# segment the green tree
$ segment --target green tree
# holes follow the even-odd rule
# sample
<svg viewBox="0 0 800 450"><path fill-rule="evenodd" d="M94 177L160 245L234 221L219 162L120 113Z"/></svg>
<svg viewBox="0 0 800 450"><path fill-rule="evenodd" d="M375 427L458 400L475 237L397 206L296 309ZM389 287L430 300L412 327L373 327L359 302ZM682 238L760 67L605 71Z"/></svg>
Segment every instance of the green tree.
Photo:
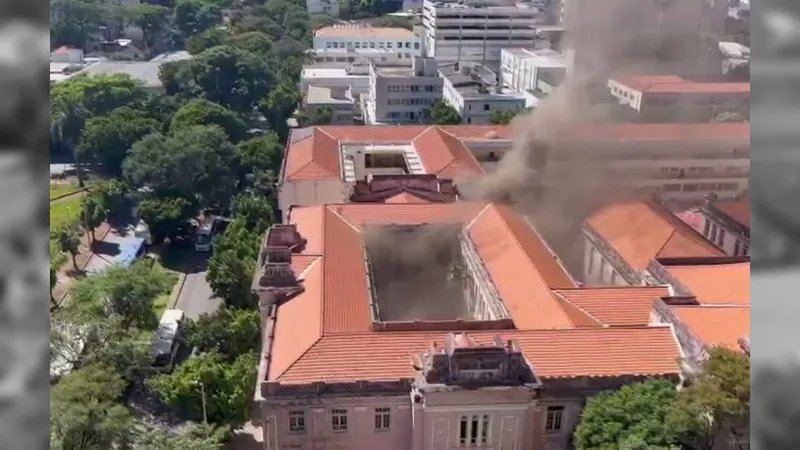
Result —
<svg viewBox="0 0 800 450"><path fill-rule="evenodd" d="M88 318L98 318L108 316L118 317L122 328L135 327L145 329L155 329L158 323L154 305L159 296L169 293L177 278L176 276L157 265L153 265L143 259L128 267L115 265L94 276L83 279L74 284L72 288L72 300L78 313Z"/></svg>
<svg viewBox="0 0 800 450"><path fill-rule="evenodd" d="M177 0L175 4L173 22L177 30L186 38L192 37L222 23L222 5L218 2L211 0Z"/></svg>
<svg viewBox="0 0 800 450"><path fill-rule="evenodd" d="M526 108L522 109L515 109L497 110L493 111L490 117L490 123L497 125L506 125L510 124L512 120L516 117L520 115L529 113L530 108Z"/></svg>
<svg viewBox="0 0 800 450"><path fill-rule="evenodd" d="M407 17L397 16L390 16L388 15L380 17L374 21L372 25L375 27L384 28L404 28L409 30L413 30L413 24L412 20Z"/></svg>
<svg viewBox="0 0 800 450"><path fill-rule="evenodd" d="M61 450L114 448L130 441L130 433L131 417L126 408L117 403L127 383L111 369L97 365L88 365L65 375L51 390L50 413L50 448Z"/></svg>
<svg viewBox="0 0 800 450"><path fill-rule="evenodd" d="M646 448L667 447L677 444L679 440L678 431L667 424L667 419L678 394L676 386L668 381L651 380L644 382L625 386L618 390L601 393L588 401L574 435L576 447L581 450L619 450L624 442L630 445L637 441Z"/></svg>
<svg viewBox="0 0 800 450"><path fill-rule="evenodd" d="M69 46L82 49L92 34L99 32L104 22L105 17L103 3L89 0L51 0L50 5L50 12L51 22L50 29L52 47Z"/></svg>
<svg viewBox="0 0 800 450"><path fill-rule="evenodd" d="M176 435L167 429L148 426L139 435L135 441L136 448L164 450L222 450L231 433L230 427L209 425L201 423L193 423Z"/></svg>
<svg viewBox="0 0 800 450"><path fill-rule="evenodd" d="M205 50L190 61L186 71L180 70L175 73L180 93L187 97L201 97L242 113L251 113L254 105L267 95L275 83L275 76L271 69L261 57L242 49L226 45L222 45Z"/></svg>
<svg viewBox="0 0 800 450"><path fill-rule="evenodd" d="M722 347L716 347L709 351L709 358L703 362L700 373L696 379L692 380L690 385L681 391L669 422L671 426L680 431L688 438L686 444L696 450L712 450L718 438L747 437L750 417L750 358L744 354Z"/></svg>
<svg viewBox="0 0 800 450"><path fill-rule="evenodd" d="M73 158L74 163L78 172L78 178L80 187L84 187L84 179L81 173L81 163L78 157L78 145L85 123L90 114L84 105L82 97L77 92L70 92L70 93L62 95L51 101L51 133L57 140L68 148Z"/></svg>
<svg viewBox="0 0 800 450"><path fill-rule="evenodd" d="M50 94L51 100L51 118L58 118L62 111L65 99L71 102L75 101L85 109L86 118L94 116L107 114L120 107L127 106L136 109L148 99L149 95L143 84L140 80L135 80L126 74L116 74L114 75L82 75L73 77L61 83L54 84L51 88Z"/></svg>
<svg viewBox="0 0 800 450"><path fill-rule="evenodd" d="M279 173L283 159L283 145L280 139L276 133L271 132L262 136L256 137L240 143L238 146L241 157L241 167L247 173L253 173L253 171L258 169L271 171L274 173Z"/></svg>
<svg viewBox="0 0 800 450"><path fill-rule="evenodd" d="M233 35L227 42L228 45L239 48L257 55L267 55L272 52L274 43L272 37L265 33L257 31L252 31Z"/></svg>
<svg viewBox="0 0 800 450"><path fill-rule="evenodd" d="M196 55L210 48L225 44L231 37L231 33L227 29L217 28L212 28L192 37L187 40L186 47L190 54Z"/></svg>
<svg viewBox="0 0 800 450"><path fill-rule="evenodd" d="M205 393L205 402L208 419L210 423L237 428L250 418L251 402L256 382L258 356L254 353L247 353L240 356L231 364L227 364L220 354L214 353L203 353L178 366L172 374L155 376L147 381L147 385L165 404L187 414L195 420L202 420L203 393Z"/></svg>
<svg viewBox="0 0 800 450"><path fill-rule="evenodd" d="M79 252L81 243L80 233L76 224L65 224L56 231L56 240L59 250L64 253L68 253L71 255L74 269L78 270L76 257Z"/></svg>
<svg viewBox="0 0 800 450"><path fill-rule="evenodd" d="M96 242L95 230L107 219L107 212L103 206L102 202L96 197L92 195L82 197L82 211L81 209L82 222L87 226L92 238L92 242Z"/></svg>
<svg viewBox="0 0 800 450"><path fill-rule="evenodd" d="M233 215L235 219L243 221L246 228L260 236L264 234L267 230L275 221L274 211L266 197L249 194L242 194L235 198L233 209Z"/></svg>
<svg viewBox="0 0 800 450"><path fill-rule="evenodd" d="M207 279L211 286L215 296L223 299L227 305L233 308L253 308L257 306L257 299L251 288L252 280L256 264L259 245L259 235L249 230L245 220L237 219L232 222L223 234L216 239L212 256L209 263Z"/></svg>
<svg viewBox="0 0 800 450"><path fill-rule="evenodd" d="M159 68L159 79L164 87L165 93L169 96L173 96L180 95L185 87L188 91L187 83L189 79L190 60L182 60L161 64Z"/></svg>
<svg viewBox="0 0 800 450"><path fill-rule="evenodd" d="M169 17L170 9L164 6L144 3L129 6L132 15L131 22L138 27L142 29L144 44L148 49L153 46L159 33L163 31L169 23L170 19Z"/></svg>
<svg viewBox="0 0 800 450"><path fill-rule="evenodd" d="M92 196L97 199L102 206L107 212L107 216L113 216L124 212L125 200L125 196L127 192L127 188L123 182L117 179L112 178L98 182L92 187Z"/></svg>
<svg viewBox="0 0 800 450"><path fill-rule="evenodd" d="M160 242L165 238L174 239L185 226L189 219L193 217L197 211L196 205L183 198L178 197L174 198L155 197L141 200L138 204L136 209L139 216L148 226L152 233L154 242Z"/></svg>
<svg viewBox="0 0 800 450"><path fill-rule="evenodd" d="M126 107L121 107L112 111L107 115L92 117L86 123L79 146L79 151L82 160L100 164L105 172L114 175L119 175L121 171L121 165L134 143L143 137L156 131L159 126L157 121L146 116L144 112Z"/></svg>
<svg viewBox="0 0 800 450"><path fill-rule="evenodd" d="M268 119L270 128L277 133L279 137L287 138L288 132L287 121L291 116L297 107L300 100L301 96L297 88L286 83L281 83L270 91L269 95L259 103L258 107L260 112Z"/></svg>
<svg viewBox="0 0 800 450"><path fill-rule="evenodd" d="M462 122L462 118L456 109L444 102L440 101L431 105L429 123L433 125L457 125Z"/></svg>
<svg viewBox="0 0 800 450"><path fill-rule="evenodd" d="M247 136L247 126L243 120L235 113L222 106L204 99L195 99L185 104L177 111L172 120L171 129L173 133L179 130L185 130L197 125L219 125L227 134L231 141L235 143L241 141Z"/></svg>
<svg viewBox="0 0 800 450"><path fill-rule="evenodd" d="M203 352L217 351L228 360L233 361L241 355L246 353L258 351L260 343L260 313L256 310L236 310L223 307L210 315L204 314L197 319L188 323L186 331L186 342L189 347L196 347Z"/></svg>
<svg viewBox="0 0 800 450"><path fill-rule="evenodd" d="M157 133L147 136L135 144L130 154L123 164L123 174L136 188L147 187L157 196L166 198L179 197L194 201L202 208L227 208L236 188L239 174L239 158L238 149L230 143L224 130L217 126L193 126L193 127L176 131L172 137L166 137Z"/></svg>
<svg viewBox="0 0 800 450"><path fill-rule="evenodd" d="M317 126L330 124L333 119L333 112L332 107L318 107L304 108L297 113L296 118L300 126L303 127Z"/></svg>

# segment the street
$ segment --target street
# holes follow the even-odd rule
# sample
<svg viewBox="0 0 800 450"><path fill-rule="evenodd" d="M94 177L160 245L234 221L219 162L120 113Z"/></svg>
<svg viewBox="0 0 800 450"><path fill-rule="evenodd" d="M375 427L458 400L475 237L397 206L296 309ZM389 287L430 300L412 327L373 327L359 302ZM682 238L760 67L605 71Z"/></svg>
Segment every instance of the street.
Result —
<svg viewBox="0 0 800 450"><path fill-rule="evenodd" d="M183 310L188 318L195 319L201 315L207 313L212 313L217 310L222 303L220 299L213 298L212 290L206 279L208 260L211 253L200 253L189 250L188 249L184 265L185 269L180 271L186 274L186 278L174 308Z"/></svg>

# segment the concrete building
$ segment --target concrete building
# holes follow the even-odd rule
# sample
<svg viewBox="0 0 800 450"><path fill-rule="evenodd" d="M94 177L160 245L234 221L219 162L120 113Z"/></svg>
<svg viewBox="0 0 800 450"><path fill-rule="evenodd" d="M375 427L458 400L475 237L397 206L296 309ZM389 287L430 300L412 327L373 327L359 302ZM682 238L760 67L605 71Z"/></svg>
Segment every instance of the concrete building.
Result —
<svg viewBox="0 0 800 450"><path fill-rule="evenodd" d="M336 25L321 28L314 33L313 47L309 52L310 57L317 63L337 63L342 64L357 63L368 64L411 65L414 58L423 55L422 39L416 32L403 28L385 28L351 25Z"/></svg>
<svg viewBox="0 0 800 450"><path fill-rule="evenodd" d="M383 66L374 64L370 66L370 90L368 95L362 97L365 122L369 124L407 124L426 123L429 118L431 105L442 99L442 91L443 81L438 74L436 61L429 58L415 57L411 66Z"/></svg>
<svg viewBox="0 0 800 450"><path fill-rule="evenodd" d="M335 0L307 0L306 2L307 12L311 15L319 14L337 17L339 13L339 3Z"/></svg>
<svg viewBox="0 0 800 450"><path fill-rule="evenodd" d="M714 243L730 256L748 256L750 249L750 203L749 192L744 195L733 199L721 201L707 200L698 210L700 219L696 225L696 229L700 232L710 241Z"/></svg>
<svg viewBox="0 0 800 450"><path fill-rule="evenodd" d="M312 85L307 88L303 104L309 108L330 108L333 112L332 125L354 125L357 116L356 99L353 95L351 90L346 88L336 88L317 86Z"/></svg>
<svg viewBox="0 0 800 450"><path fill-rule="evenodd" d="M450 1L445 2L424 0L422 20L425 32L427 54L441 63L464 62L476 62L496 69L500 61L502 48L532 48L542 41L536 27L545 23L545 13L533 3L519 3L509 0L469 0L460 2Z"/></svg>
<svg viewBox="0 0 800 450"><path fill-rule="evenodd" d="M602 209L587 220L583 227L584 241L584 259L583 282L589 285L640 285L647 281L646 271L652 260L675 257L726 257L724 252L663 206L654 201L641 201L637 202L613 204Z"/></svg>
<svg viewBox="0 0 800 450"><path fill-rule="evenodd" d="M300 78L300 85L302 92L306 92L310 86L323 87L333 89L343 89L350 90L354 98L358 98L362 94L369 92L370 82L370 72L369 65L359 64L353 64L343 67L337 65L321 64L303 66Z"/></svg>
<svg viewBox="0 0 800 450"><path fill-rule="evenodd" d="M500 69L502 84L526 96L526 107L536 107L545 98L553 92L566 76L567 70L567 58L565 54L549 49L502 49L501 54L501 64Z"/></svg>
<svg viewBox="0 0 800 450"><path fill-rule="evenodd" d="M455 69L440 69L440 75L443 80L443 97L444 101L458 111L462 118L462 123L471 124L490 124L492 114L498 111L516 111L526 108L526 100L524 96L500 83L496 74L484 66L462 63Z"/></svg>
<svg viewBox="0 0 800 450"><path fill-rule="evenodd" d="M707 122L724 113L737 113L747 120L750 110L750 82L693 82L677 76L630 76L609 79L608 86L611 95L618 99L622 116L631 121L658 123L677 122Z"/></svg>
<svg viewBox="0 0 800 450"><path fill-rule="evenodd" d="M263 241L254 287L260 298L264 336L255 399L265 449L296 448L345 448L353 450L449 450L455 448L508 449L567 449L586 399L604 390L647 378L680 379L680 350L671 325L651 325L652 302L667 291L662 287L624 287L589 290L578 287L530 224L508 207L482 203L458 202L419 204L337 204L292 208L286 224L273 226Z"/></svg>
<svg viewBox="0 0 800 450"><path fill-rule="evenodd" d="M390 169L396 173L419 174L434 174L457 180L495 170L498 161L514 145L510 126L458 126L334 127L319 127L293 130L287 143L283 165L278 180L280 209L286 214L288 207L345 202L353 184L371 173L381 174ZM711 123L707 124L598 124L578 126L565 132L564 149L575 148L573 157L601 167L614 167L623 175L621 179L660 193L665 200L688 200L701 201L710 192L717 192L720 199L730 198L747 189L749 181L749 123ZM575 167L573 161L550 158L545 167L557 174ZM369 161L369 167L361 165L367 160L355 159L359 152L366 154L388 153L394 156ZM555 183L565 178L552 177Z"/></svg>

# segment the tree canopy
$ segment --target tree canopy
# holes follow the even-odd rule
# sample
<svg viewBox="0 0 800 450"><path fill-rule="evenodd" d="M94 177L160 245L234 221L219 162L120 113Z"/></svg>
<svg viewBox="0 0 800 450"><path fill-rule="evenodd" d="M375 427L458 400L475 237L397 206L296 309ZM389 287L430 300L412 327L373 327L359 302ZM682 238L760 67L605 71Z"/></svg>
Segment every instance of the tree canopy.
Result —
<svg viewBox="0 0 800 450"><path fill-rule="evenodd" d="M224 234L216 238L213 253L209 263L207 278L216 296L223 299L228 306L235 308L253 308L257 306L257 301L251 289L251 284L256 264L259 245L259 235L247 228L247 222L241 219L237 219L228 226Z"/></svg>
<svg viewBox="0 0 800 450"><path fill-rule="evenodd" d="M619 450L624 442L631 444L634 440L643 443L647 448L655 447L667 447L679 443L678 431L667 425L667 418L678 393L675 385L669 381L651 380L645 382L625 386L617 391L602 393L588 401L584 409L580 423L575 432L575 444L579 450Z"/></svg>
<svg viewBox="0 0 800 450"><path fill-rule="evenodd" d="M515 109L497 110L493 111L490 117L490 122L495 125L506 125L510 124L513 119L520 115L527 114L530 112L531 108L526 108L522 109Z"/></svg>
<svg viewBox="0 0 800 450"><path fill-rule="evenodd" d="M260 324L261 320L260 313L256 310L231 309L223 307L212 314L204 314L199 318L188 323L186 331L186 342L189 347L196 347L202 352L217 352L229 361L233 361L241 355L258 350L261 338L260 331Z"/></svg>
<svg viewBox="0 0 800 450"><path fill-rule="evenodd" d="M250 419L250 408L255 387L258 362L258 356L252 352L241 355L230 364L226 364L222 356L217 353L201 353L180 365L170 374L159 375L149 379L147 383L151 390L166 404L187 414L195 420L201 420L203 416L202 410L204 392L208 421L217 425L227 425L233 428L239 427Z"/></svg>
<svg viewBox="0 0 800 450"><path fill-rule="evenodd" d="M182 34L184 38L190 38L222 23L222 17L223 5L219 2L212 0L176 0L174 10L174 23L177 30Z"/></svg>
<svg viewBox="0 0 800 450"><path fill-rule="evenodd" d="M456 109L446 103L440 101L431 105L429 123L435 125L456 125L462 123L462 118Z"/></svg>
<svg viewBox="0 0 800 450"><path fill-rule="evenodd" d="M246 138L247 134L247 125L237 114L220 105L204 99L195 99L183 105L175 114L171 123L171 130L174 134L176 131L188 129L193 126L202 125L217 125L223 129L227 134L231 142L236 143Z"/></svg>
<svg viewBox="0 0 800 450"><path fill-rule="evenodd" d="M158 130L159 124L157 120L149 117L143 111L124 106L113 110L107 115L96 116L89 119L85 124L79 146L82 161L99 164L107 174L120 175L122 164L133 144L143 137Z"/></svg>

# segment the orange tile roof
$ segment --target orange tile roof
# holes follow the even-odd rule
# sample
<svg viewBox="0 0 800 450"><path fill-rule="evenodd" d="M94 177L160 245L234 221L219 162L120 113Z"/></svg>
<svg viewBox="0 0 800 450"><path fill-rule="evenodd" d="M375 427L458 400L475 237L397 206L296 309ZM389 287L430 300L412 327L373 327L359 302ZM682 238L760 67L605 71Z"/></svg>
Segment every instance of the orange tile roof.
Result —
<svg viewBox="0 0 800 450"><path fill-rule="evenodd" d="M706 305L750 305L750 263L733 263L731 264L716 264L685 266L664 266L668 273L678 280L696 296L699 303Z"/></svg>
<svg viewBox="0 0 800 450"><path fill-rule="evenodd" d="M750 219L751 215L750 206L750 199L747 195L744 199L720 201L713 203L714 207L728 216L732 219L748 229L750 228Z"/></svg>
<svg viewBox="0 0 800 450"><path fill-rule="evenodd" d="M678 76L671 75L669 76L635 76L625 77L615 81L631 89L644 93L670 93L683 94L687 93L710 94L750 94L750 82L693 82Z"/></svg>
<svg viewBox="0 0 800 450"><path fill-rule="evenodd" d="M432 203L427 200L408 192L401 192L401 193L391 197L385 200L385 203Z"/></svg>
<svg viewBox="0 0 800 450"><path fill-rule="evenodd" d="M294 130L292 134L301 133L310 135L289 143L287 147L282 179L290 181L307 180L340 179L341 169L339 143L374 143L406 145L413 143L427 171L444 177L469 176L484 173L480 165L463 142L489 142L493 140L509 141L513 138L511 127L487 125L427 126L414 125L410 126L324 126ZM715 140L728 141L750 140L750 123L637 124L633 123L618 124L584 124L575 126L565 137L574 141L642 141L665 140L678 142Z"/></svg>
<svg viewBox="0 0 800 450"><path fill-rule="evenodd" d="M641 327L637 328L602 328L534 331L470 332L477 344L489 345L497 334L503 339L514 339L532 366L535 373L541 378L559 378L634 375L651 376L681 373L677 363L680 353L670 327ZM425 352L434 341L441 345L447 336L443 332L395 332L329 336L322 339L280 377L274 380L289 384L302 384L316 381L341 382L360 380L394 380L414 377L414 370L411 364L411 355Z"/></svg>
<svg viewBox="0 0 800 450"><path fill-rule="evenodd" d="M671 306L671 310L683 324L685 324L706 346L722 345L740 351L739 339L750 335L750 306Z"/></svg>
<svg viewBox="0 0 800 450"><path fill-rule="evenodd" d="M436 127L430 127L415 138L412 142L428 173L436 174L443 177L452 178L459 176L483 174L483 170L475 157L458 138Z"/></svg>
<svg viewBox="0 0 800 450"><path fill-rule="evenodd" d="M589 218L588 225L613 248L633 269L644 270L653 259L660 258L718 256L725 256L725 254L679 218L664 208L652 202L622 203L611 205L602 209Z"/></svg>
<svg viewBox="0 0 800 450"><path fill-rule="evenodd" d="M315 37L340 38L359 39L357 38L370 39L382 38L387 39L413 39L415 35L413 31L400 27L360 27L338 26L328 26L319 29L314 32Z"/></svg>
<svg viewBox="0 0 800 450"><path fill-rule="evenodd" d="M623 287L596 287L556 290L556 294L560 296L566 301L583 311L604 325L613 326L647 326L650 322L650 318L655 299L670 296L669 287L663 286L644 287L638 286L625 286Z"/></svg>
<svg viewBox="0 0 800 450"><path fill-rule="evenodd" d="M354 379L386 380L413 376L409 355L425 351L433 340L442 343L447 333L424 331L402 332L373 332L364 259L362 227L367 224L461 223L465 226L483 263L513 320L517 330L468 332L480 342L488 343L499 333L504 339L515 339L539 376L547 377L677 374L678 347L669 327L640 327L614 328L616 324L641 325L644 292L658 293L660 288L614 288L620 290L629 289L627 298L634 311L627 314L620 309L620 298L609 293L588 298L581 297L574 283L530 225L507 207L489 204L463 202L447 204L400 203L327 205L291 209L290 220L308 242L300 254L293 255L293 268L302 271L304 292L278 307L267 380L289 383L304 383L312 381L344 381ZM601 298L611 305L608 312L601 309Z"/></svg>

